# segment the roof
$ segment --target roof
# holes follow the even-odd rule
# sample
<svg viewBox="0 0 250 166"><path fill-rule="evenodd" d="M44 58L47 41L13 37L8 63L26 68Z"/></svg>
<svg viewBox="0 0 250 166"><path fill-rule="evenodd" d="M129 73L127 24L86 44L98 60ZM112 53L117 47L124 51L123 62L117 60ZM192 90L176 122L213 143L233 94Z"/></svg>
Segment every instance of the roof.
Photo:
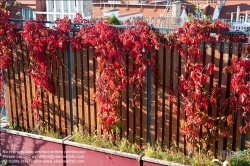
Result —
<svg viewBox="0 0 250 166"><path fill-rule="evenodd" d="M197 6L199 5L200 10L204 12L207 15L213 15L216 4L217 3L209 3L206 1L187 1L184 3L186 6L187 13L191 13L195 14L195 11L194 11Z"/></svg>
<svg viewBox="0 0 250 166"><path fill-rule="evenodd" d="M236 13L237 11L237 6L240 6L240 13L241 15L245 15L246 11L250 11L250 2L249 0L237 1L231 0L227 0L224 6L223 7L220 15L219 18L224 19L231 19L231 12L232 12ZM235 13L234 18L235 20L236 15Z"/></svg>
<svg viewBox="0 0 250 166"><path fill-rule="evenodd" d="M130 12L132 13L127 13L119 14L119 17L132 16L130 15L142 14L142 12Z"/></svg>

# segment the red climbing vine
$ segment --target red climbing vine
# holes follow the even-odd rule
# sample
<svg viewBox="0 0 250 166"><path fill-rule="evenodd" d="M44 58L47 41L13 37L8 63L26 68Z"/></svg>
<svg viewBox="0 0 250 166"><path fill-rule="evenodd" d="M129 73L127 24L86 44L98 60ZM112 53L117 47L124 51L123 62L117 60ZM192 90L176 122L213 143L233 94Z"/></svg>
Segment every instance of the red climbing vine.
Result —
<svg viewBox="0 0 250 166"><path fill-rule="evenodd" d="M98 115L104 131L110 132L114 126L120 122L119 109L119 101L121 98L121 92L127 89L126 88L127 84L135 84L138 94L145 86L145 71L147 67L147 59L143 55L143 54L151 51L152 47L159 48L160 43L159 34L155 32L145 23L138 20L137 19L135 28L129 27L130 22L126 22L128 28L124 30L109 26L109 23L104 21L96 22L94 26L90 25L86 27L82 26L80 31L77 36L74 37L72 41L72 50L74 51L84 49L82 48L95 47L94 55L97 60L100 73L100 77L96 78L96 90L95 97L100 104L101 109ZM125 59L127 56L133 60L133 71L125 72L129 69L126 68Z"/></svg>
<svg viewBox="0 0 250 166"><path fill-rule="evenodd" d="M13 23L9 21L9 12L8 10L11 5L7 1L4 1L0 2L0 47L1 45L0 54L0 60L1 58L0 65L0 107L4 107L5 102L4 99L4 89L3 80L4 82L3 74L2 70L6 68L8 65L12 64L12 55L11 51L13 47L13 42L15 41L16 35L15 37L14 25Z"/></svg>
<svg viewBox="0 0 250 166"><path fill-rule="evenodd" d="M199 133L202 125L207 127L208 132L216 128L216 120L219 118L213 119L208 113L209 106L216 107L217 108L218 101L220 97L220 90L219 86L213 87L209 90L204 88L205 83L210 79L210 75L213 75L215 66L212 61L207 64L203 64L204 54L199 47L200 43L207 42L215 45L215 41L232 42L246 42L247 37L244 35L228 35L220 33L223 31L229 31L229 25L219 21L212 23L207 20L193 19L183 24L183 28L177 28L174 33L167 36L167 46L174 46L179 48L179 52L182 58L186 61L185 72L180 75L178 89L181 99L185 105L185 109L186 119L183 126L184 131L187 143L195 144L199 142ZM232 66L227 69L233 74L234 74L231 82L232 90L245 83L244 79L246 76L245 72L246 68L246 63L239 63L243 61L234 61ZM240 103L247 105L245 92L247 91L247 86L245 89L241 88L240 95L242 99ZM185 50L180 47L184 45L187 47L187 54L185 54ZM195 62L194 59L200 61L200 63L191 63L191 61ZM226 136L224 131L220 131L221 135ZM215 31L216 35L211 35L211 31ZM242 64L240 68L235 68L238 64ZM245 127L240 130L245 132ZM237 73L242 70L243 74ZM230 102L232 105L235 99ZM234 122L231 119L230 123ZM173 102L173 99L169 100ZM235 104L236 107L239 104ZM237 87L235 87L236 83Z"/></svg>
<svg viewBox="0 0 250 166"><path fill-rule="evenodd" d="M46 27L44 22L40 18L38 21L32 20L26 20L23 32L21 34L27 46L29 53L31 63L28 71L37 88L36 93L31 102L31 105L34 110L41 109L42 107L42 103L39 99L40 93L42 89L50 93L54 93L53 87L50 83L50 77L48 74L48 56L50 56L52 60L56 59L58 63L61 59L57 59L57 50L59 49L66 50L66 43L69 42L69 38L65 34L71 30L70 24L70 20L66 17L62 19L57 19L55 22L55 28L50 28ZM37 124L39 119L37 112L35 110L34 115L36 115L35 119Z"/></svg>

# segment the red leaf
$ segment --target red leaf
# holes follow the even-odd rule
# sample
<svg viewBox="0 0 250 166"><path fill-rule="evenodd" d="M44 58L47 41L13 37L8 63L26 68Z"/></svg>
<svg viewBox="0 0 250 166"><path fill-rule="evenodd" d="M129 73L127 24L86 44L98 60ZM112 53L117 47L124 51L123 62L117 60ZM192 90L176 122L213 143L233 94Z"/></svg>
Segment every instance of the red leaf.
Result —
<svg viewBox="0 0 250 166"><path fill-rule="evenodd" d="M212 75L214 72L214 66L215 68L214 64L211 63L213 62L209 62L208 65L207 69L210 75Z"/></svg>

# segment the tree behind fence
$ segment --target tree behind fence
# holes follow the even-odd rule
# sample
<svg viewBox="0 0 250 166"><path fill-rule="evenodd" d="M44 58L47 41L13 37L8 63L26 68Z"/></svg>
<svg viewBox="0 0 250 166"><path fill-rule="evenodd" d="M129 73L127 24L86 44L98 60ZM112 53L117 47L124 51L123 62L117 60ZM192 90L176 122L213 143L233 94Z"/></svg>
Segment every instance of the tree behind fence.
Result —
<svg viewBox="0 0 250 166"><path fill-rule="evenodd" d="M158 66L158 84L154 84L154 78L151 74L149 65L146 73L147 87L135 100L133 94L136 90L132 84L128 85L126 91L122 92L122 96L120 102L120 112L123 125L121 132L116 133L117 140L124 137L137 144L142 146L149 142L153 144L157 142L162 146L172 147L174 146L179 147L180 151L186 154L191 147L185 140L184 130L181 127L185 117L184 110L185 106L178 95L177 86L180 73L183 73L185 63L180 56L177 48L172 49L161 47L159 51L152 49L152 53L142 55L150 58L151 54L155 54L159 57ZM49 66L48 71L50 75L50 82L53 86L55 90L55 96L44 91L40 94L40 98L44 104L42 109L38 112L40 116L41 127L48 128L60 133L65 136L72 134L73 126L78 127L80 131L87 131L90 133L102 133L102 129L97 118L97 114L100 108L94 97L95 89L95 80L100 74L97 66L97 62L93 55L95 49L91 48L73 53L69 49L64 52L58 51L57 55L61 61L62 65L58 66L55 60L48 59ZM34 130L36 126L30 101L35 92L35 86L27 71L29 67L29 56L24 42L16 43L16 49L12 49L14 62L5 71L6 97L8 105L8 116L10 124L16 124L27 129ZM222 100L230 96L230 76L222 73L223 68L229 64L232 57L238 57L245 56L243 48L243 44L235 43L225 43L217 42L214 47L207 43L201 43L200 47L204 53L205 57L204 61L194 60L192 64L198 63L205 64L212 61L216 67L214 75L210 78L209 82L205 85L205 89L208 90L217 85L222 88ZM221 136L215 137L201 144L204 149L209 150L215 155L219 155L224 150L235 150L243 148L250 148L250 131L246 136L246 141L242 143L242 137L238 129L242 125L241 116L241 111L238 110L235 120L235 125L228 130L229 135L226 139ZM218 116L227 115L227 112L221 112L211 107L207 113L214 118ZM168 100L169 94L169 87L171 83L173 83L175 99L172 105ZM125 57L126 66L129 71L133 69L132 60ZM210 132L203 126L199 134L201 138ZM219 123L219 129L224 129L224 123ZM177 112L172 108L177 107Z"/></svg>

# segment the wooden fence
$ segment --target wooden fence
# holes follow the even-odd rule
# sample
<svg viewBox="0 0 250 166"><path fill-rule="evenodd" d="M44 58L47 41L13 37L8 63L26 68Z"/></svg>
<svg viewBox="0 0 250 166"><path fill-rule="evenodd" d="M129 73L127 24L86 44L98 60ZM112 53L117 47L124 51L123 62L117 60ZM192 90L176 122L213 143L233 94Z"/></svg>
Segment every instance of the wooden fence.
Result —
<svg viewBox="0 0 250 166"><path fill-rule="evenodd" d="M128 85L126 90L122 94L122 99L120 103L120 109L123 126L121 133L117 133L117 138L124 137L137 144L144 145L148 142L154 143L158 141L160 145L171 147L175 145L179 147L181 152L188 153L189 145L185 142L183 129L181 127L182 121L185 121L184 104L181 100L175 100L173 104L170 104L168 99L169 93L168 87L172 81L173 83L175 98L179 99L177 89L178 79L181 73L183 73L185 61L180 56L177 48L171 49L161 47L159 51L155 50L151 52L159 56L159 71L158 75L160 83L159 87L153 85L154 79L149 70L149 66L145 73L147 80L147 87L145 92L141 93L139 98L134 101L133 94L136 88L132 85ZM40 121L49 126L54 130L66 136L72 133L73 126L77 126L81 130L85 129L90 132L101 131L101 127L96 116L99 110L99 105L94 101L95 85L95 80L99 74L97 66L97 61L93 57L93 49L91 48L78 51L74 54L68 48L65 52L58 51L57 55L62 62L62 65L58 66L55 60L48 59L49 66L48 70L51 82L55 90L55 95L48 94L47 92L42 92L40 98L44 104L43 109L39 111ZM20 126L32 130L36 127L30 101L35 92L36 88L27 71L29 64L29 54L23 41L16 44L17 48L12 50L13 54L14 63L4 70L6 89L6 95L9 121L11 124L15 123ZM243 52L243 44L235 43L223 43L217 42L215 46L211 46L211 44L201 43L200 46L205 56L204 61L195 60L191 63L197 63L206 64L211 61L216 65L215 72L205 87L208 90L217 85L222 88L222 100L230 95L230 77L222 73L222 69L229 64L232 57L246 56ZM220 136L216 139L211 139L208 145L205 145L215 156L220 154L223 150L235 150L243 148L250 148L250 131L243 139L238 129L242 124L240 111L239 111L233 128L230 128L228 137L224 138ZM126 65L129 70L133 70L132 60L125 57ZM215 118L218 114L217 110L210 108L208 114ZM204 127L200 132L201 137L208 132ZM173 107L177 107L179 116L174 113ZM224 129L224 124L219 124L220 129ZM150 59L150 53L144 57Z"/></svg>

